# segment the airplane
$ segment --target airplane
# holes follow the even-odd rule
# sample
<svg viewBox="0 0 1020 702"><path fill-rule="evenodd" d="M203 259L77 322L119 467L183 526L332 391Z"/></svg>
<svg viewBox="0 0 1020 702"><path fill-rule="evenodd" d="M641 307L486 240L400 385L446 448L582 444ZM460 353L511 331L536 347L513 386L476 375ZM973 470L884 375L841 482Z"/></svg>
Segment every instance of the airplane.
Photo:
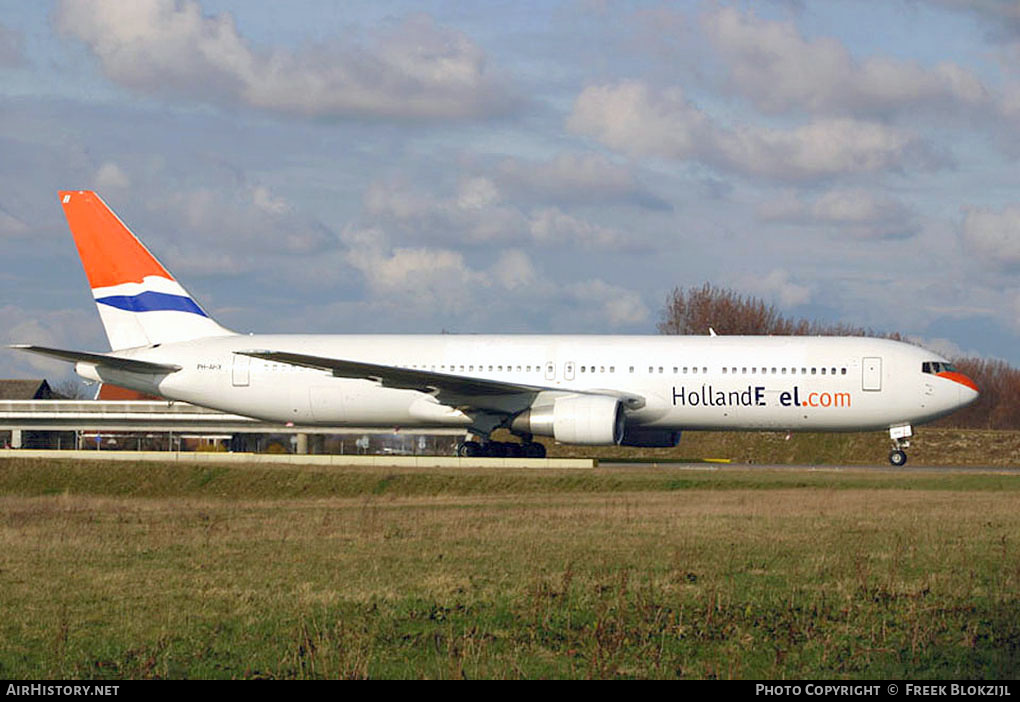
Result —
<svg viewBox="0 0 1020 702"><path fill-rule="evenodd" d="M365 335L239 334L218 324L159 262L95 192L62 190L59 195L112 351L88 352L23 344L10 347L73 362L79 376L174 400L293 426L429 428L463 428L468 439L458 444L457 455L545 457L545 447L533 437L548 437L563 444L674 447L685 430L748 430L830 432L888 430L893 444L888 460L897 467L905 464L913 426L938 419L974 401L980 392L975 383L940 355L904 342L867 337L693 336L509 335ZM491 434L498 428L508 429L521 443L492 441Z"/></svg>

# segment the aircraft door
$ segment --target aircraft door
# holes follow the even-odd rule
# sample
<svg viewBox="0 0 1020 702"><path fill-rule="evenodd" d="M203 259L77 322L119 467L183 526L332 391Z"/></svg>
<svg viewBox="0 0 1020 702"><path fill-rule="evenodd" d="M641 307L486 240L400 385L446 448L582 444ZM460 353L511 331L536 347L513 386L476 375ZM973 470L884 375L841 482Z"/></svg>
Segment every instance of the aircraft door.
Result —
<svg viewBox="0 0 1020 702"><path fill-rule="evenodd" d="M245 387L250 385L250 367L251 357L236 354L233 356L232 377L232 384L236 387Z"/></svg>
<svg viewBox="0 0 1020 702"><path fill-rule="evenodd" d="M882 387L882 361L881 357L864 357L862 365L862 389L865 391L881 391Z"/></svg>
<svg viewBox="0 0 1020 702"><path fill-rule="evenodd" d="M573 361L569 361L564 363L564 379L570 381L574 379L575 369L575 365Z"/></svg>
<svg viewBox="0 0 1020 702"><path fill-rule="evenodd" d="M545 364L545 378L550 381L555 380L555 375L556 365L554 361L550 361Z"/></svg>

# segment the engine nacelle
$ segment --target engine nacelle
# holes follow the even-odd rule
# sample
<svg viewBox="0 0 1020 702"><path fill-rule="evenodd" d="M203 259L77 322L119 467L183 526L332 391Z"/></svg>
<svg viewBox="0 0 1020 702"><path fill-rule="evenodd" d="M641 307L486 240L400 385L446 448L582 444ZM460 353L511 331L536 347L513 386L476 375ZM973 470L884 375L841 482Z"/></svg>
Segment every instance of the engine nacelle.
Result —
<svg viewBox="0 0 1020 702"><path fill-rule="evenodd" d="M681 431L635 427L628 427L625 431L620 444L625 446L644 447L675 447L679 443L681 436Z"/></svg>
<svg viewBox="0 0 1020 702"><path fill-rule="evenodd" d="M552 404L532 408L515 417L510 428L516 432L553 437L559 442L571 444L604 445L619 444L624 436L625 422L623 406L619 400L607 396L585 395L557 397Z"/></svg>

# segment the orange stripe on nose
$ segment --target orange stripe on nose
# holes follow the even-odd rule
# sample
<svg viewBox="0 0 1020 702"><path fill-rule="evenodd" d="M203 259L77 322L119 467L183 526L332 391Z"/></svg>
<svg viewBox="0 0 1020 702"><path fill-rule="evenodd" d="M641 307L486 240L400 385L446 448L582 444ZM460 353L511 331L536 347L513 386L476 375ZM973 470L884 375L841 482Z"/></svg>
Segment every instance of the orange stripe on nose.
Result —
<svg viewBox="0 0 1020 702"><path fill-rule="evenodd" d="M939 377L946 378L963 385L979 393L980 391L977 385L967 376L959 372L945 371L937 374Z"/></svg>

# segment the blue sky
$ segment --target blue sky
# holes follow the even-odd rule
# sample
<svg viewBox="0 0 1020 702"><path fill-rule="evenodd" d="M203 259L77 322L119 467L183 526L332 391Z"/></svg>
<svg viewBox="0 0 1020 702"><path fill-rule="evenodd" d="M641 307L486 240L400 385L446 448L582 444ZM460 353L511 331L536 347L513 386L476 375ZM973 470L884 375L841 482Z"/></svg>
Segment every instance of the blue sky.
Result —
<svg viewBox="0 0 1020 702"><path fill-rule="evenodd" d="M0 341L104 350L106 343L57 200L57 189L96 189L219 322L238 331L654 333L666 295L675 286L720 285L765 298L785 313L905 333L940 352L1020 360L1020 4L990 0L886 0L882 2L482 2L262 3L224 0L62 0L0 3ZM61 376L66 367L12 353L0 353L1 377Z"/></svg>

